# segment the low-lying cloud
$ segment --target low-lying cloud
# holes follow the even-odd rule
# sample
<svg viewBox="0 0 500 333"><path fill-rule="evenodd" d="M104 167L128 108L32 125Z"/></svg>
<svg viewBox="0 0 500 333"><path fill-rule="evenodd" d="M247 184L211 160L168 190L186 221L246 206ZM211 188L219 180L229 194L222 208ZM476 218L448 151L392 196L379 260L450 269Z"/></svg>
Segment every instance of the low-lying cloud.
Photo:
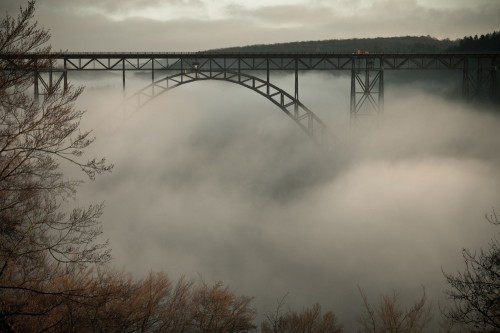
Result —
<svg viewBox="0 0 500 333"><path fill-rule="evenodd" d="M382 121L362 124L363 128L348 130L348 78L323 75L304 75L300 90L304 101L340 135L343 143L331 162L326 162L321 153L289 118L261 96L230 83L212 82L193 83L171 91L130 117L115 108L122 93L117 89L89 89L79 102L88 110L83 126L93 128L98 139L94 147L95 155L105 154L115 165L114 172L82 187L79 194L80 203L105 200L107 205L103 221L106 236L110 237L116 264L141 276L149 270L164 270L173 278L183 275L196 279L200 274L207 280L221 280L239 293L255 296L254 304L261 315L272 309L277 299L288 293L287 304L296 310L316 302L336 312L346 327L352 330L361 307L358 285L376 302L379 294L400 290L403 302L420 295L423 285L435 309L444 301L442 269L450 273L461 267L461 248L485 246L495 230L482 217L500 202L500 140L498 115L416 90L387 86L386 111ZM293 81L293 77L280 77L277 81Z"/></svg>

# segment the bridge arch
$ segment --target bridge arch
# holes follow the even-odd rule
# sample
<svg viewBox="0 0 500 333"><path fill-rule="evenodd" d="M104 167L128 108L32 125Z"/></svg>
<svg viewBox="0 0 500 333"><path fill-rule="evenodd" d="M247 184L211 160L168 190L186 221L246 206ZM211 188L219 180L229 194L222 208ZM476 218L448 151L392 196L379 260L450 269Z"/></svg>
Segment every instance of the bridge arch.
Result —
<svg viewBox="0 0 500 333"><path fill-rule="evenodd" d="M141 108L157 97L172 89L188 83L207 80L214 80L225 81L238 84L254 91L265 97L270 101L277 106L287 115L319 146L326 146L328 138L326 125L321 119L297 99L282 89L263 79L243 73L223 71L214 71L206 72L194 70L189 70L165 77L155 81L127 98L126 105L136 110Z"/></svg>

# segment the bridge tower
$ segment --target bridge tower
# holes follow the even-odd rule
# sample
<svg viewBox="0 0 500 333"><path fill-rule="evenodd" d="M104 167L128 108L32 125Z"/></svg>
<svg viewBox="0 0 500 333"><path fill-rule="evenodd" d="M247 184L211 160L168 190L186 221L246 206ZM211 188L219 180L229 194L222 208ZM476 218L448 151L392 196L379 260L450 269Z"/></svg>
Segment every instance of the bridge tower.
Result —
<svg viewBox="0 0 500 333"><path fill-rule="evenodd" d="M495 58L494 57L490 59L486 58L470 59L464 59L462 87L462 96L467 101L472 101L476 99L488 99L493 102L498 101L500 93L498 90L497 78L498 66Z"/></svg>
<svg viewBox="0 0 500 333"><path fill-rule="evenodd" d="M54 68L54 64L52 61L48 62L48 67L39 66L37 61L35 58L34 62L32 74L33 78L33 94L35 102L39 104L40 96L48 96L56 92L62 84L63 91L68 91L67 63L65 58L64 61L64 68Z"/></svg>
<svg viewBox="0 0 500 333"><path fill-rule="evenodd" d="M383 62L379 61L379 66L375 67L375 58L356 58L352 60L351 79L350 114L351 124L356 122L359 116L368 116L379 115L383 113L384 105L384 77Z"/></svg>

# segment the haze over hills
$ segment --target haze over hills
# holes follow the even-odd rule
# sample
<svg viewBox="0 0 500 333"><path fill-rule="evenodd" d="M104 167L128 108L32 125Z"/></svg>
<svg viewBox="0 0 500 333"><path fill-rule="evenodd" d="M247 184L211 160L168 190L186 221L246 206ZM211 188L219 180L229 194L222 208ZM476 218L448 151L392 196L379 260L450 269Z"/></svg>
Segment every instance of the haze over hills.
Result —
<svg viewBox="0 0 500 333"><path fill-rule="evenodd" d="M350 39L339 39L312 41L308 41L268 44L252 45L211 50L212 51L235 52L271 52L275 53L284 52L314 52L337 53L350 53L356 50L366 50L373 53L410 53L414 52L425 53L438 53L447 51L449 49L458 45L458 43L449 39L441 40L436 39L430 36L422 36L418 37L412 36L407 36L403 37L392 37L386 38L382 37L376 38Z"/></svg>
<svg viewBox="0 0 500 333"><path fill-rule="evenodd" d="M261 44L236 47L232 47L209 50L220 52L264 52L276 53L285 52L295 52L299 53L310 52L339 53L351 53L355 50L360 50L367 51L371 53L435 53L458 52L500 52L500 32L494 31L494 32L479 36L471 36L456 40L444 39L440 40L430 36L413 36L391 37L340 39L292 42L269 44Z"/></svg>

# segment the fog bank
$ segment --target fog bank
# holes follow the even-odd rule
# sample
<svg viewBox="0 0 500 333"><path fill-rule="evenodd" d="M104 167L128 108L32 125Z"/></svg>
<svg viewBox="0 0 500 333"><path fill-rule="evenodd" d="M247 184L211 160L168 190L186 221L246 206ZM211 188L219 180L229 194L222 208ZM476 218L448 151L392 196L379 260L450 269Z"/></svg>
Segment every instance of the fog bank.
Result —
<svg viewBox="0 0 500 333"><path fill-rule="evenodd" d="M333 310L348 331L352 331L363 302L356 287L362 287L374 303L380 294L399 290L403 302L418 297L424 287L435 309L444 299L442 291L445 287L442 271L452 272L461 267L461 248L485 246L495 231L482 216L499 204L500 190L500 118L494 114L418 90L413 86L386 85L386 109L382 119L364 122L361 128L349 128L348 106L349 83L347 78L324 75L304 75L301 79L301 95L305 104L317 113L342 141L331 162L327 163L322 154L290 119L264 98L239 86L221 82L197 82L174 89L133 114L124 114L118 106L121 98L120 79L112 78L93 81L78 104L88 110L81 126L94 129L97 139L90 153L105 156L116 166L113 173L81 186L78 198L79 203L107 201L103 223L106 236L110 238L115 264L141 276L149 270L165 270L173 279L183 275L196 280L201 275L208 281L221 280L237 292L255 297L254 305L261 314L272 309L277 299L288 293L287 304L295 310L319 301L324 308ZM128 93L146 83L137 78L126 87ZM275 82L293 84L293 77L280 77Z"/></svg>

